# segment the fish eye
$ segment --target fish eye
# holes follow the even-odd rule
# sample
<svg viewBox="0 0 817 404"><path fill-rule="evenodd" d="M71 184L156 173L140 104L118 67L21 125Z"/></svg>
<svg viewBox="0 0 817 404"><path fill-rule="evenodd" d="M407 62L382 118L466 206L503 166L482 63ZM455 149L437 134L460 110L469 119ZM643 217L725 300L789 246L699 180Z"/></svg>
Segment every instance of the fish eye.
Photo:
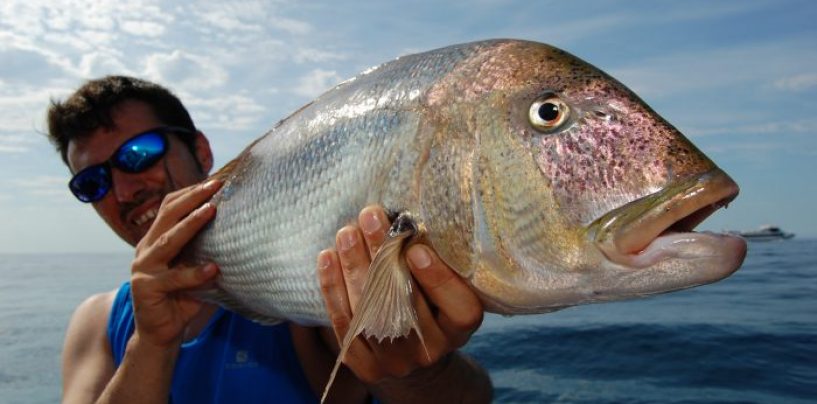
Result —
<svg viewBox="0 0 817 404"><path fill-rule="evenodd" d="M538 99L531 104L529 111L529 120L535 129L544 132L549 132L560 126L566 121L569 114L569 106L559 98L550 94L549 96Z"/></svg>

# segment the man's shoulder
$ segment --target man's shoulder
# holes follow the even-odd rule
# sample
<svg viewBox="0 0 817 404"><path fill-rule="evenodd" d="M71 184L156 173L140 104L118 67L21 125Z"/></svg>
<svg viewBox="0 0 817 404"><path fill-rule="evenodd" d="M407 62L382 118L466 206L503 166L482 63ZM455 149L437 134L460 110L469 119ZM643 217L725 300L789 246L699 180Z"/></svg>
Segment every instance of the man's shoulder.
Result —
<svg viewBox="0 0 817 404"><path fill-rule="evenodd" d="M78 305L77 310L83 309L84 310L94 310L102 308L109 310L113 302L118 291L117 289L109 291L98 293L92 295L86 298L83 302Z"/></svg>
<svg viewBox="0 0 817 404"><path fill-rule="evenodd" d="M74 326L79 326L82 328L94 328L99 327L102 329L107 326L107 319L110 314L111 308L117 293L117 289L106 292L98 293L88 297L77 306L71 318L69 327Z"/></svg>
<svg viewBox="0 0 817 404"><path fill-rule="evenodd" d="M93 294L79 304L74 311L66 331L62 356L62 363L64 386L63 394L66 401L91 401L93 396L98 396L112 376L114 371L111 350L107 338L107 319L116 291Z"/></svg>
<svg viewBox="0 0 817 404"><path fill-rule="evenodd" d="M74 363L89 355L97 355L93 352L103 352L109 356L111 351L107 342L107 320L111 310L111 306L116 295L116 291L112 291L95 294L90 296L77 306L70 320L66 331L64 345L64 363Z"/></svg>

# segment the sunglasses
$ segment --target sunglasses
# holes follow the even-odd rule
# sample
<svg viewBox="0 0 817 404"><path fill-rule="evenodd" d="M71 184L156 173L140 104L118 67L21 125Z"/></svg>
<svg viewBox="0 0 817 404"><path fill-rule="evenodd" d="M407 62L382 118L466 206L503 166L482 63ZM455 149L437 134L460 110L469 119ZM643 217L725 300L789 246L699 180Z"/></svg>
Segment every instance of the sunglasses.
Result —
<svg viewBox="0 0 817 404"><path fill-rule="evenodd" d="M107 161L94 165L85 168L72 177L68 184L71 191L78 200L85 203L95 202L103 198L112 188L111 166L127 173L140 173L150 168L162 158L166 153L169 145L166 133L174 133L193 134L191 130L179 127L165 126L151 129L136 135L124 142Z"/></svg>

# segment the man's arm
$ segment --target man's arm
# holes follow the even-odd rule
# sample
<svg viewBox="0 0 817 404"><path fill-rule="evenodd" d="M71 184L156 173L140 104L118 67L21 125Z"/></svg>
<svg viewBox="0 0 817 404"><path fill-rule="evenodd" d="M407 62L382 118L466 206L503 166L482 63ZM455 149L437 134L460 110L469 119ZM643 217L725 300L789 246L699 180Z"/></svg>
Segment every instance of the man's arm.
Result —
<svg viewBox="0 0 817 404"><path fill-rule="evenodd" d="M102 392L114 373L114 365L110 345L106 334L107 322L115 292L109 292L91 296L78 306L71 318L66 333L62 356L63 403L84 403L93 402Z"/></svg>
<svg viewBox="0 0 817 404"><path fill-rule="evenodd" d="M456 350L432 366L418 369L403 378L386 378L369 387L373 394L389 404L402 403L439 403L443 404L458 403L491 403L493 392L492 384L489 376L483 368L471 358Z"/></svg>
<svg viewBox="0 0 817 404"><path fill-rule="evenodd" d="M481 323L483 314L481 302L470 287L437 257L431 249L422 245L414 245L407 251L407 260L413 276L424 293L414 293L413 297L425 343L425 348L415 334L390 342L379 343L358 336L343 361L372 392L384 402L490 402L492 394L490 378L480 366L455 350L464 345ZM349 226L338 232L337 251L326 250L319 257L318 270L325 302L337 341L342 340L348 330L354 308L361 294L371 258L384 240L389 220L381 208L367 207L359 216L359 226Z"/></svg>
<svg viewBox="0 0 817 404"><path fill-rule="evenodd" d="M81 305L72 319L67 336L63 367L64 387L64 402L132 403L164 402L168 400L174 367L187 325L202 307L202 303L180 292L201 286L213 279L218 271L213 263L198 267L174 266L170 264L183 247L215 215L215 208L205 203L217 190L221 183L210 183L186 188L167 195L151 228L139 243L132 267L131 288L134 310L135 330L127 345L125 355L119 367L115 370L106 332L108 316L113 296L106 299L90 299Z"/></svg>

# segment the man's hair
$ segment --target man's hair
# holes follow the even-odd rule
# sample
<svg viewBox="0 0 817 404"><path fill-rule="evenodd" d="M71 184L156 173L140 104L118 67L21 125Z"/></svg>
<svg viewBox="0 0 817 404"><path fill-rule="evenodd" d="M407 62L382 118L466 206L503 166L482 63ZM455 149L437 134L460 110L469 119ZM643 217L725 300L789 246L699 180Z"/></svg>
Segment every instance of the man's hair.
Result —
<svg viewBox="0 0 817 404"><path fill-rule="evenodd" d="M176 133L192 152L194 151L196 129L188 112L179 99L167 89L157 84L136 78L124 76L107 76L102 78L88 81L62 102L52 99L47 115L48 127L48 137L67 165L67 149L70 141L88 136L99 128L111 130L115 129L115 124L112 118L112 112L125 101L141 101L150 106L159 121L166 125L191 129L190 134Z"/></svg>

